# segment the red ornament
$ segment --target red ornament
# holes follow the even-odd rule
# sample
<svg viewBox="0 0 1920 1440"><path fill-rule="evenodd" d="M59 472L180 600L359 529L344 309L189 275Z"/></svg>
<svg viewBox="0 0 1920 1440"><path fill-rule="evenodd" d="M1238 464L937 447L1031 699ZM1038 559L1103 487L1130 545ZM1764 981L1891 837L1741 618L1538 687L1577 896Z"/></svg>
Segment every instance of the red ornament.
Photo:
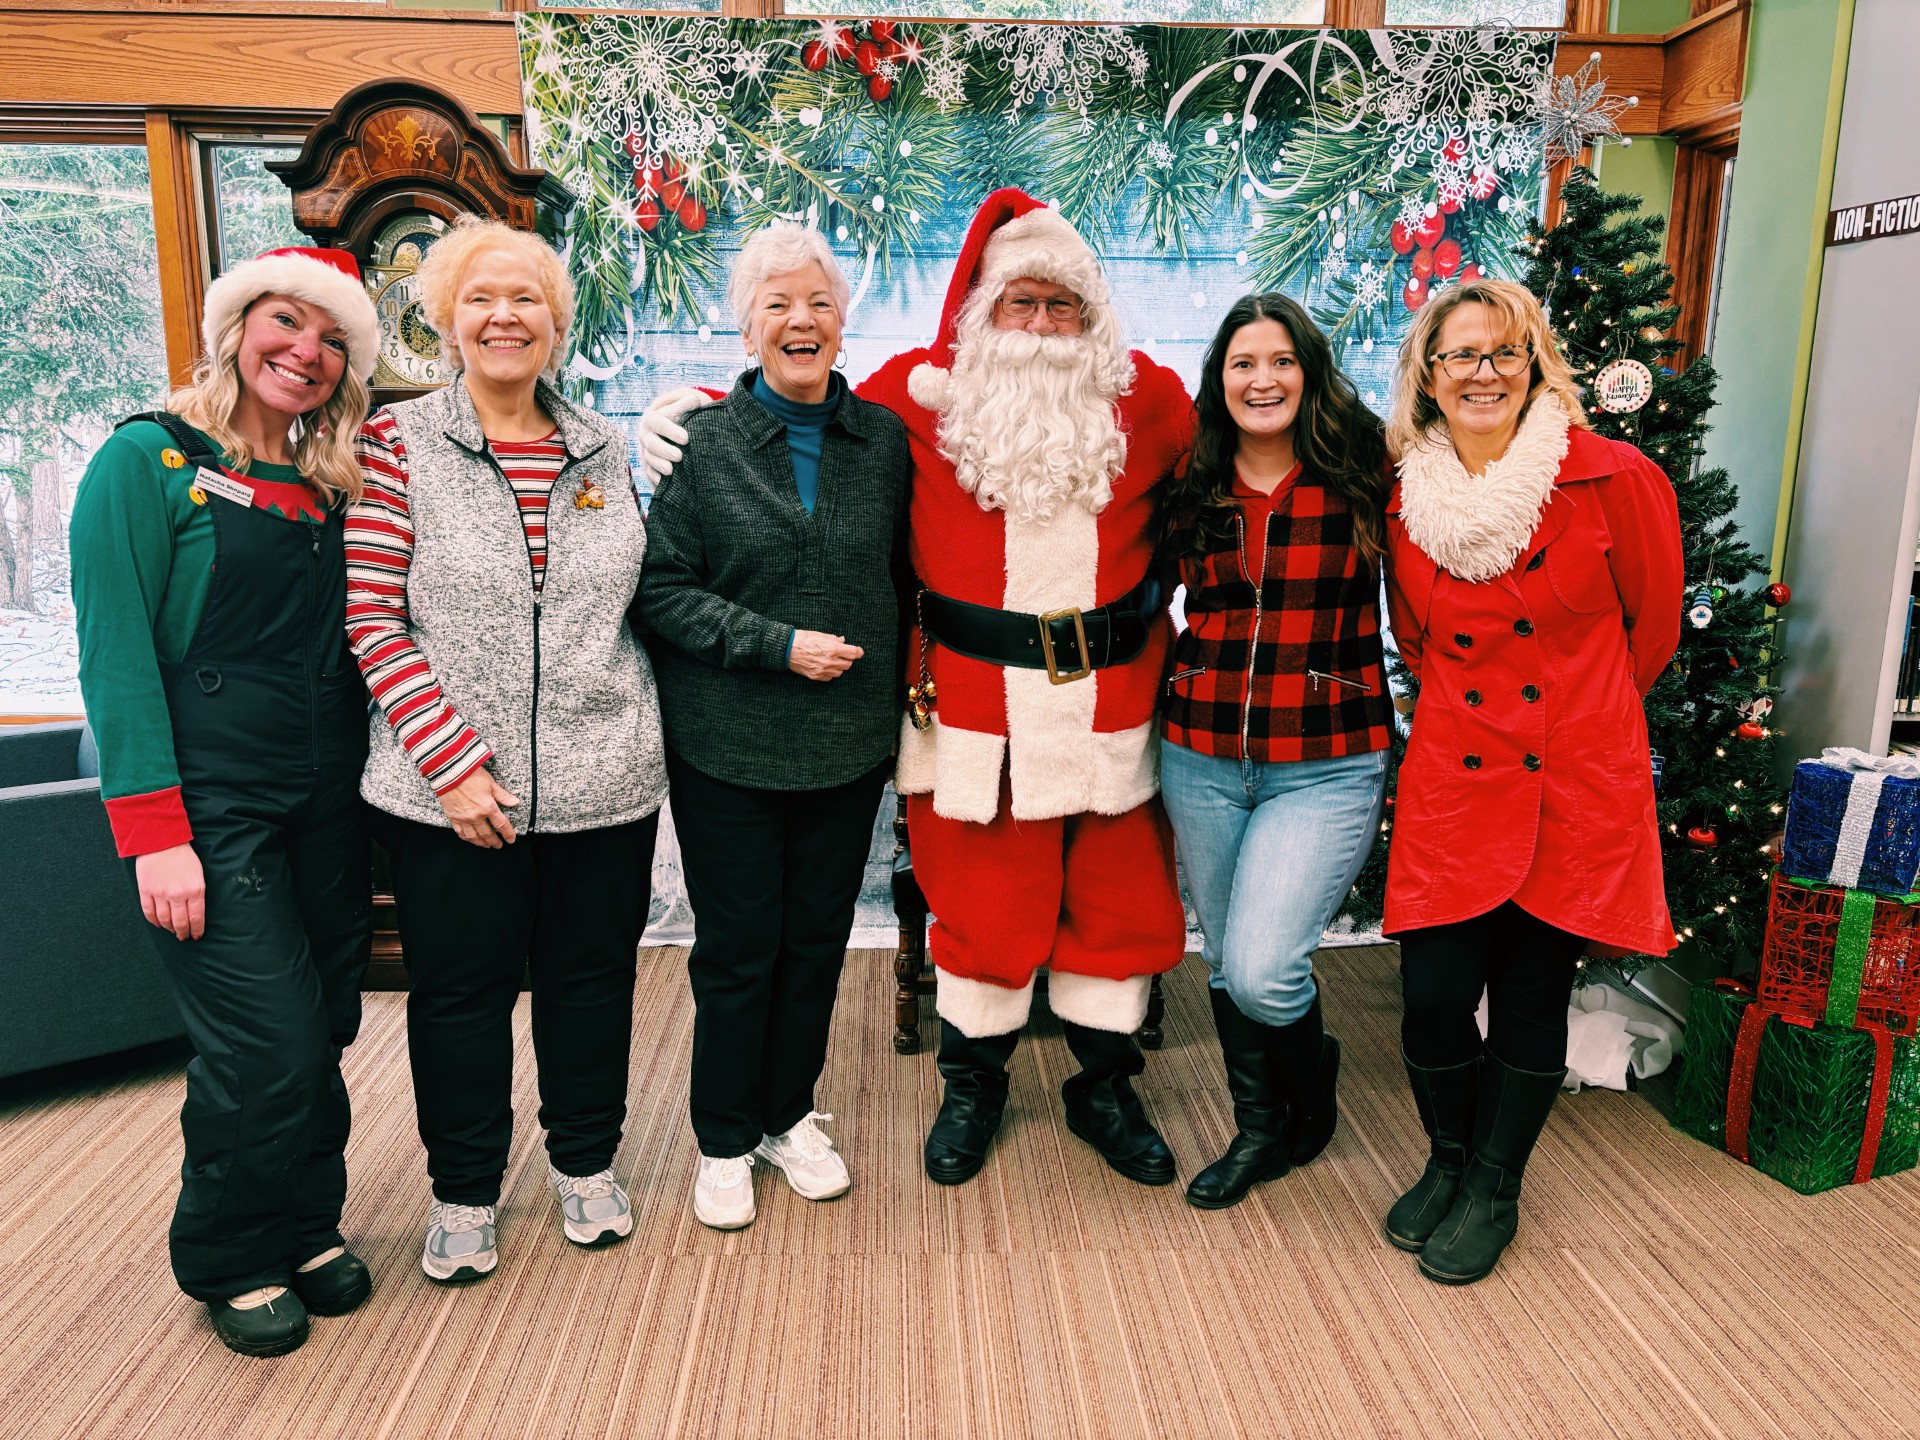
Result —
<svg viewBox="0 0 1920 1440"><path fill-rule="evenodd" d="M1432 252L1434 273L1443 278L1450 278L1461 269L1462 251L1457 241L1445 238Z"/></svg>
<svg viewBox="0 0 1920 1440"><path fill-rule="evenodd" d="M1428 288L1425 281L1416 276L1408 281L1403 291L1403 302L1409 310L1417 310L1423 306L1428 297Z"/></svg>
<svg viewBox="0 0 1920 1440"><path fill-rule="evenodd" d="M660 196L665 207L677 210L686 195L685 186L677 179L667 179L660 189Z"/></svg>
<svg viewBox="0 0 1920 1440"><path fill-rule="evenodd" d="M1467 192L1470 197L1476 200L1483 201L1492 197L1498 189L1498 177L1492 169L1483 168L1475 171L1468 181Z"/></svg>
<svg viewBox="0 0 1920 1440"><path fill-rule="evenodd" d="M1697 826L1689 829L1686 833L1686 841L1689 846L1698 850L1716 849L1718 842L1717 834L1711 827Z"/></svg>
<svg viewBox="0 0 1920 1440"><path fill-rule="evenodd" d="M697 233L702 230L707 222L707 211L696 196L687 194L677 210L679 221L685 229L692 233Z"/></svg>
<svg viewBox="0 0 1920 1440"><path fill-rule="evenodd" d="M1744 722L1737 727L1736 733L1742 740L1756 740L1764 737L1765 731L1761 725L1753 722Z"/></svg>
<svg viewBox="0 0 1920 1440"><path fill-rule="evenodd" d="M1436 213L1430 215L1417 227L1411 232L1417 245L1430 247L1436 244L1445 233L1446 221L1444 216L1439 214L1436 206Z"/></svg>
<svg viewBox="0 0 1920 1440"><path fill-rule="evenodd" d="M1446 161L1457 164L1464 160L1467 152L1467 144L1464 138L1456 136L1447 141L1442 149L1442 158Z"/></svg>
<svg viewBox="0 0 1920 1440"><path fill-rule="evenodd" d="M891 40L894 35L894 23L887 19L873 19L869 25L869 33L875 41L885 42Z"/></svg>
<svg viewBox="0 0 1920 1440"><path fill-rule="evenodd" d="M1785 607L1789 603L1792 593L1790 588L1787 584L1780 582L1774 582L1766 587L1764 593L1768 606L1775 608Z"/></svg>
<svg viewBox="0 0 1920 1440"><path fill-rule="evenodd" d="M1484 278L1484 271L1477 263L1469 262L1460 269L1458 278L1461 284L1470 283Z"/></svg>
<svg viewBox="0 0 1920 1440"><path fill-rule="evenodd" d="M907 55L907 48L899 39L889 39L881 47L881 58L885 61L898 65Z"/></svg>
<svg viewBox="0 0 1920 1440"><path fill-rule="evenodd" d="M1411 274L1423 280L1430 278L1435 272L1435 253L1433 249L1423 246L1415 251L1411 263Z"/></svg>
<svg viewBox="0 0 1920 1440"><path fill-rule="evenodd" d="M1392 249L1398 254L1407 254L1416 247L1412 233L1404 223L1397 221L1391 227L1389 236Z"/></svg>
<svg viewBox="0 0 1920 1440"><path fill-rule="evenodd" d="M1457 213L1463 206L1463 196L1443 196L1439 201L1438 210L1441 215L1451 215Z"/></svg>
<svg viewBox="0 0 1920 1440"><path fill-rule="evenodd" d="M824 69L832 58L829 49L823 42L816 40L807 43L802 49L801 56L803 66L810 71L818 72Z"/></svg>
<svg viewBox="0 0 1920 1440"><path fill-rule="evenodd" d="M640 199L636 207L635 215L636 221L644 232L653 232L660 222L662 213L659 205L652 197Z"/></svg>
<svg viewBox="0 0 1920 1440"><path fill-rule="evenodd" d="M850 57L854 52L856 42L852 33L849 29L832 21L824 21L820 27L820 40L834 57L844 59Z"/></svg>
<svg viewBox="0 0 1920 1440"><path fill-rule="evenodd" d="M861 74L872 77L876 72L881 57L879 48L870 41L862 41L857 44L854 51L854 64Z"/></svg>
<svg viewBox="0 0 1920 1440"><path fill-rule="evenodd" d="M664 174L666 179L670 181L679 180L685 173L684 166L675 158L667 155L664 159Z"/></svg>
<svg viewBox="0 0 1920 1440"><path fill-rule="evenodd" d="M876 102L885 102L889 97L893 87L893 82L886 76L875 74L868 79L867 87L871 99Z"/></svg>

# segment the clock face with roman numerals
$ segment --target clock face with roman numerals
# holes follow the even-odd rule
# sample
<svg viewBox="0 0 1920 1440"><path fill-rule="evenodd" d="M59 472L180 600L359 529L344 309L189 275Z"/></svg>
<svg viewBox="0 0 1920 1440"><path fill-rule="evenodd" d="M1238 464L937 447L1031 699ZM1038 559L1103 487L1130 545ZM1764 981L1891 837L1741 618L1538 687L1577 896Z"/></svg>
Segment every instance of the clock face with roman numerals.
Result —
<svg viewBox="0 0 1920 1440"><path fill-rule="evenodd" d="M392 217L377 232L364 271L366 286L374 301L380 330L380 361L371 382L372 388L435 388L447 384L454 376L441 340L427 322L419 297L417 270L427 251L448 228L440 217L415 210Z"/></svg>

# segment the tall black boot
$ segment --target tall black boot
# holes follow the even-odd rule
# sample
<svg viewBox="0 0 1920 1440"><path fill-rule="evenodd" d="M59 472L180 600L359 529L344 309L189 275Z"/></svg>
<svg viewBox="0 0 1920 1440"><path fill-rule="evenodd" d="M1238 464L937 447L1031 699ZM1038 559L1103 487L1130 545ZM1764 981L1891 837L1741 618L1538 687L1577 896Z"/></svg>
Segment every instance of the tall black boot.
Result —
<svg viewBox="0 0 1920 1440"><path fill-rule="evenodd" d="M943 1018L937 1064L945 1082L942 1104L924 1144L924 1168L929 1179L944 1185L958 1185L973 1177L982 1167L992 1140L1000 1124L1009 1089L1007 1066L1019 1040L1019 1031L993 1036L971 1038Z"/></svg>
<svg viewBox="0 0 1920 1440"><path fill-rule="evenodd" d="M1219 1209L1238 1203L1255 1183L1283 1176L1291 1167L1284 1094L1268 1052L1272 1029L1244 1015L1225 990L1209 987L1208 991L1223 1056L1237 1131L1223 1156L1201 1171L1187 1187L1186 1200L1198 1208Z"/></svg>
<svg viewBox="0 0 1920 1440"><path fill-rule="evenodd" d="M1063 1020L1066 1042L1083 1069L1063 1083L1062 1096L1067 1129L1097 1150L1114 1170L1145 1185L1165 1185L1175 1178L1174 1156L1148 1118L1129 1081L1144 1070L1144 1058L1132 1035L1091 1028Z"/></svg>
<svg viewBox="0 0 1920 1440"><path fill-rule="evenodd" d="M1392 1206L1383 1226L1387 1237L1397 1248L1419 1252L1454 1204L1469 1157L1477 1109L1482 1062L1479 1056L1454 1067L1423 1068L1404 1058L1403 1062L1422 1125L1430 1143L1430 1154L1421 1178Z"/></svg>
<svg viewBox="0 0 1920 1440"><path fill-rule="evenodd" d="M1292 1165L1305 1165L1324 1151L1337 1127L1337 1080L1341 1055L1340 1041L1324 1032L1320 997L1317 991L1307 1013L1287 1026L1265 1027L1271 1062L1289 1106L1287 1133Z"/></svg>
<svg viewBox="0 0 1920 1440"><path fill-rule="evenodd" d="M1421 1251L1419 1265L1426 1277L1444 1284L1469 1284L1488 1276L1517 1231L1519 1198L1525 1166L1547 1120L1566 1071L1526 1072L1507 1065L1490 1052L1485 1053L1473 1146L1454 1204Z"/></svg>

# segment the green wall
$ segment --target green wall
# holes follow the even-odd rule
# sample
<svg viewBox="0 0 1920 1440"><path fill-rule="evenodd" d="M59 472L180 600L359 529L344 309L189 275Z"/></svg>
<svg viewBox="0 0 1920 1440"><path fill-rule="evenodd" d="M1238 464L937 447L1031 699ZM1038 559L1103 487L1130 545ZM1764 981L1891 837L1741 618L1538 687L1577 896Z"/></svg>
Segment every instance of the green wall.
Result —
<svg viewBox="0 0 1920 1440"><path fill-rule="evenodd" d="M1671 211L1676 145L1672 139L1661 136L1635 137L1631 146L1612 144L1604 146L1596 158L1595 173L1603 188L1614 193L1630 193L1639 197L1642 214L1666 219Z"/></svg>
<svg viewBox="0 0 1920 1440"><path fill-rule="evenodd" d="M1609 30L1616 34L1664 34L1684 24L1690 17L1689 0L1613 0Z"/></svg>

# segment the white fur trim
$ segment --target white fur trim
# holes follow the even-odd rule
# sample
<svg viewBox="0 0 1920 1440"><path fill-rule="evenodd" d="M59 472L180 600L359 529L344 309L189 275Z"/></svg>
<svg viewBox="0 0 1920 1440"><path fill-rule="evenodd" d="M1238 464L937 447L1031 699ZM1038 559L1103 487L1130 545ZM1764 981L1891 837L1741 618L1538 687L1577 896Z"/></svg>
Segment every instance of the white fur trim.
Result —
<svg viewBox="0 0 1920 1440"><path fill-rule="evenodd" d="M1108 307L1111 301L1100 261L1086 241L1057 210L1042 207L1007 222L994 231L983 252L977 286L997 292L1010 281L1023 276L1066 286L1075 291L1088 306Z"/></svg>
<svg viewBox="0 0 1920 1440"><path fill-rule="evenodd" d="M1555 396L1544 395L1532 405L1504 455L1479 476L1469 475L1454 449L1444 422L1434 425L1399 463L1401 514L1410 540L1440 567L1461 580L1478 583L1503 575L1519 556L1538 525L1569 447L1570 418Z"/></svg>
<svg viewBox="0 0 1920 1440"><path fill-rule="evenodd" d="M964 977L936 967L936 1013L971 1039L1013 1033L1023 1028L1030 1013L1034 984L1031 977L1023 988L1015 989Z"/></svg>
<svg viewBox="0 0 1920 1440"><path fill-rule="evenodd" d="M924 362L910 370L907 385L909 396L924 408L933 412L944 411L950 400L952 384L951 372Z"/></svg>
<svg viewBox="0 0 1920 1440"><path fill-rule="evenodd" d="M330 314L346 334L350 362L364 379L374 373L380 348L376 312L363 286L325 262L301 255L268 255L244 262L225 272L209 286L204 297L203 340L209 354L216 348L217 337L229 321L261 297L272 294L286 295L319 306Z"/></svg>
<svg viewBox="0 0 1920 1440"><path fill-rule="evenodd" d="M934 812L945 818L981 824L991 823L997 812L1001 774L1006 744L1005 737L942 725L936 715L930 728L922 731L913 725L910 716L903 719L895 783L897 794L932 794Z"/></svg>
<svg viewBox="0 0 1920 1440"><path fill-rule="evenodd" d="M1150 996L1151 978L1145 975L1115 979L1051 971L1049 977L1049 1005L1056 1017L1093 1029L1129 1034L1139 1029L1144 1020Z"/></svg>

